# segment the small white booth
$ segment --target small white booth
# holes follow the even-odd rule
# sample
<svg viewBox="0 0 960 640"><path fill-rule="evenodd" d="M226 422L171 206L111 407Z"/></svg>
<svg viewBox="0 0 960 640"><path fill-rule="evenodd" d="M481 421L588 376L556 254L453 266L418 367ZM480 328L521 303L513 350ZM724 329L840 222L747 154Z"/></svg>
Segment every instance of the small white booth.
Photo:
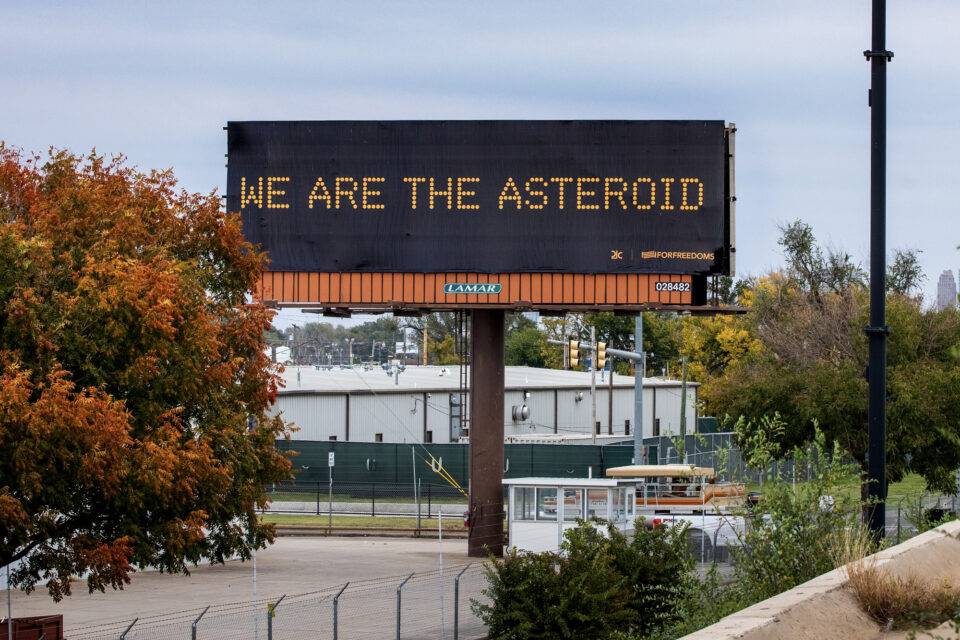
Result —
<svg viewBox="0 0 960 640"><path fill-rule="evenodd" d="M577 519L601 518L623 531L632 531L635 517L635 505L636 479L612 478L569 478L529 477L502 480L508 488L508 511L509 547L532 552L559 551L564 531L577 526Z"/></svg>

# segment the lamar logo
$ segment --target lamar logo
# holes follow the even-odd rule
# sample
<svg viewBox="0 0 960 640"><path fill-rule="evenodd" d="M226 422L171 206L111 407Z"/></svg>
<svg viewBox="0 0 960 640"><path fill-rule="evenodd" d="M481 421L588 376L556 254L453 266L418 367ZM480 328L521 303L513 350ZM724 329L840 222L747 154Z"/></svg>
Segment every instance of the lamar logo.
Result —
<svg viewBox="0 0 960 640"><path fill-rule="evenodd" d="M442 290L446 294L499 294L503 286L499 283L445 283Z"/></svg>

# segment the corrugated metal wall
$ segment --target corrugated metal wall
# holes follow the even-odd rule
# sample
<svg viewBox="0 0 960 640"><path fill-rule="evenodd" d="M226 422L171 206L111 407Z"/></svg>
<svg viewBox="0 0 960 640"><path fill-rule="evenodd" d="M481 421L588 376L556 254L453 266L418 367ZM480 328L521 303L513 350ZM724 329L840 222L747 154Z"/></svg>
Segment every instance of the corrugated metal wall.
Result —
<svg viewBox="0 0 960 640"><path fill-rule="evenodd" d="M294 440L328 440L335 435L337 441L376 442L378 433L386 443L427 442L427 431L434 444L450 443L450 393L404 391L399 393L390 392L351 394L342 393L286 394L280 396L272 411L282 411L283 418L301 429L292 435ZM506 435L557 434L590 434L591 402L589 389L531 389L527 399L521 389L505 391L504 422ZM660 418L660 436L678 435L680 422L680 387L644 387L644 437L654 437L654 418ZM626 419L633 425L634 396L632 387L614 388L613 434L623 434ZM596 414L601 434L609 433L608 387L600 387L598 379ZM687 397L687 430L693 434L696 422L697 386L689 386ZM529 419L517 421L513 419L513 407L526 404L529 412ZM349 423L346 409L349 403ZM424 423L425 405L427 415Z"/></svg>
<svg viewBox="0 0 960 640"><path fill-rule="evenodd" d="M346 427L346 417L347 397L343 395L317 395L286 395L273 408L274 413L282 410L282 417L299 429L292 437L298 440L309 440L313 441L328 440L334 435L339 442L347 440Z"/></svg>

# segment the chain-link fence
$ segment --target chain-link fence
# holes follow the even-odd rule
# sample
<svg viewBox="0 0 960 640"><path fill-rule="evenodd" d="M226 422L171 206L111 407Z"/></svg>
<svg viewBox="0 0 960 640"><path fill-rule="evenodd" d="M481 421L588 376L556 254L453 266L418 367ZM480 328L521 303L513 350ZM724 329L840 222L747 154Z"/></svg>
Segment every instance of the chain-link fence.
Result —
<svg viewBox="0 0 960 640"><path fill-rule="evenodd" d="M84 627L65 629L65 637L74 640L275 640L310 638L357 640L392 638L401 639L435 639L468 640L486 637L486 628L473 612L472 601L486 602L482 592L486 584L482 563L471 563L432 571L353 582L309 593L280 595L260 600L217 605Z"/></svg>

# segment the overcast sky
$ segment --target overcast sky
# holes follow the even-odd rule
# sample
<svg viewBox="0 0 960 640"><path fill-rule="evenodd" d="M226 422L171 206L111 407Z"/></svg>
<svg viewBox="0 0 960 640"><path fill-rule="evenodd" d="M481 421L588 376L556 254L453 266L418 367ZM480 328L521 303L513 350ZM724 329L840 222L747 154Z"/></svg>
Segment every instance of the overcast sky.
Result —
<svg viewBox="0 0 960 640"><path fill-rule="evenodd" d="M0 139L29 151L53 147L123 154L141 168L172 168L186 190L224 192L227 120L372 119L720 119L737 124L737 275L757 275L783 263L776 244L778 226L799 218L809 223L823 243L848 251L866 266L869 248L869 66L861 53L871 45L869 0L692 2L438 1L262 2L31 2L0 0ZM933 299L940 271L960 268L958 185L960 181L960 65L955 62L960 1L888 2L887 47L897 54L889 67L888 200L888 248L920 249L928 304ZM291 322L304 317L296 311L282 312Z"/></svg>

